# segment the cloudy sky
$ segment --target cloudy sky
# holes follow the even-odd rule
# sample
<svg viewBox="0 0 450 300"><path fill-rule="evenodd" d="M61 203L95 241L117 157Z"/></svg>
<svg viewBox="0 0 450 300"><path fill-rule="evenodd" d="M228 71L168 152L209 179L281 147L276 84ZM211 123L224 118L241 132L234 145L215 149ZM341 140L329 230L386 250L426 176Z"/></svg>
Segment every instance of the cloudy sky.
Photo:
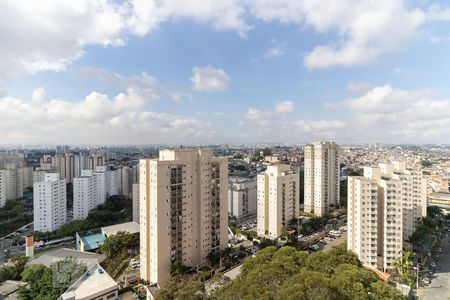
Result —
<svg viewBox="0 0 450 300"><path fill-rule="evenodd" d="M450 5L447 1L419 0L415 1L389 0L220 0L131 0L119 1L97 0L59 0L23 1L7 0L0 2L0 144L149 144L266 143L301 143L322 139L346 143L450 143Z"/></svg>

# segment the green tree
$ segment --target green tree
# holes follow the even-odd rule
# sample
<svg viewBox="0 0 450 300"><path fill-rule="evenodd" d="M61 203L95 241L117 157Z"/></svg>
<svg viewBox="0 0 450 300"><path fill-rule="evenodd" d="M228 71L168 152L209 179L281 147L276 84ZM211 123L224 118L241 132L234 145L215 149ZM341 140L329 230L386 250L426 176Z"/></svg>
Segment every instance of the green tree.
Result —
<svg viewBox="0 0 450 300"><path fill-rule="evenodd" d="M109 237L105 240L103 244L100 248L100 252L106 255L109 259L113 258L126 251L126 248L131 245L133 239L132 235L126 232L121 231L116 234Z"/></svg>
<svg viewBox="0 0 450 300"><path fill-rule="evenodd" d="M176 260L171 264L170 269L170 275L173 277L178 277L185 273L189 270L189 267L185 265L184 264L181 260Z"/></svg>
<svg viewBox="0 0 450 300"><path fill-rule="evenodd" d="M2 282L8 280L20 280L20 276L24 269L27 262L28 262L28 258L25 256L17 256L12 258L11 259L10 264L4 267L0 268L0 282Z"/></svg>
<svg viewBox="0 0 450 300"><path fill-rule="evenodd" d="M400 280L401 282L410 286L413 287L416 279L416 275L413 268L413 260L415 256L415 253L410 251L403 251L402 256L398 258L394 261L394 265L396 273L400 276Z"/></svg>
<svg viewBox="0 0 450 300"><path fill-rule="evenodd" d="M420 162L423 167L430 167L432 166L432 162L431 162L427 160L423 160Z"/></svg>
<svg viewBox="0 0 450 300"><path fill-rule="evenodd" d="M55 300L64 292L65 288L55 288L55 285L53 284L52 271L51 269L41 264L33 265L26 268L22 273L22 280L28 283L28 287L24 287L19 290L19 299L26 300Z"/></svg>

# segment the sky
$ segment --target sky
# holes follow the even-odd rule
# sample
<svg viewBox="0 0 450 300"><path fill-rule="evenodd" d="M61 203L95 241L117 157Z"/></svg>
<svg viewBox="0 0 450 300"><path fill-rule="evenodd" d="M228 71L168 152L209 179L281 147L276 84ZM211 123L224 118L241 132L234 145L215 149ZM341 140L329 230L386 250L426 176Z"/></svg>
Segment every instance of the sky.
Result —
<svg viewBox="0 0 450 300"><path fill-rule="evenodd" d="M6 0L0 2L0 144L179 144L305 143L317 140L330 140L345 144L378 143L403 144L450 144L450 4L446 1L418 0L414 1L392 0L201 0L94 0L22 1Z"/></svg>

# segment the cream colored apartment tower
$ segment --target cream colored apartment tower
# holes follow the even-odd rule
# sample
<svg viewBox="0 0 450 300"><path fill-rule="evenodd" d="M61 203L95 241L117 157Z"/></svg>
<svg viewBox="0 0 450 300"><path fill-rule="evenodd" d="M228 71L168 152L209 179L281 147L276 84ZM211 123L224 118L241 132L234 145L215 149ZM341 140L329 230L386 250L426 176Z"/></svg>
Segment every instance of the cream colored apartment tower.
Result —
<svg viewBox="0 0 450 300"><path fill-rule="evenodd" d="M347 236L347 248L357 254L362 264L373 267L377 267L379 242L378 229L378 223L379 213L378 183L375 179L366 178L362 176L350 176L348 179L348 208L347 221L348 227Z"/></svg>
<svg viewBox="0 0 450 300"><path fill-rule="evenodd" d="M403 234L403 239L405 242L409 240L416 229L420 226L422 217L426 217L427 211L427 180L422 174L421 170L406 169L406 164L403 162L397 162L395 161L391 164L380 164L381 166L390 165L393 167L385 167L392 171L387 175L394 179L402 181L402 184Z"/></svg>
<svg viewBox="0 0 450 300"><path fill-rule="evenodd" d="M146 159L140 160L140 261L141 278L162 288L171 280L170 271L171 264L178 260L191 267L201 267L208 264L207 256L211 252L218 253L228 245L228 223L227 204L228 182L228 163L226 158L213 157L213 152L209 150L193 150L179 149L175 150L160 150L158 159Z"/></svg>
<svg viewBox="0 0 450 300"><path fill-rule="evenodd" d="M289 165L269 165L264 173L257 176L257 232L259 236L267 236L271 238L276 238L281 235L283 227L286 226L291 219L298 218L299 214L299 201L300 197L299 178L299 174L292 172Z"/></svg>
<svg viewBox="0 0 450 300"><path fill-rule="evenodd" d="M323 216L333 208L339 205L340 172L339 159L339 149L335 142L315 142L304 147L304 211L312 213L317 216Z"/></svg>
<svg viewBox="0 0 450 300"><path fill-rule="evenodd" d="M406 170L403 163L395 164L379 164L379 167L364 167L364 176L348 176L348 236L347 247L358 255L363 264L372 266L376 263L377 267L386 271L393 269L395 260L402 255L402 249L407 246L407 242L420 224L422 217L426 217L426 181L419 170ZM375 249L378 257L376 262L372 255ZM375 202L375 194L377 199Z"/></svg>

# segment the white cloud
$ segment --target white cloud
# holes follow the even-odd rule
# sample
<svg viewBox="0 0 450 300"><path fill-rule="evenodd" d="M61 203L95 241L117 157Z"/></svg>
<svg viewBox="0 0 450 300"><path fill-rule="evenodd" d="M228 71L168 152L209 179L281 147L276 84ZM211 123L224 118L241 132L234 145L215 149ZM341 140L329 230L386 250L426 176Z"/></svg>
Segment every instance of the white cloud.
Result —
<svg viewBox="0 0 450 300"><path fill-rule="evenodd" d="M211 137L214 131L211 123L200 120L196 118L170 114L162 114L145 110L149 98L143 96L142 92L130 87L126 93L121 93L112 98L97 92L92 92L84 99L76 102L59 99L48 99L43 88L35 89L31 101L8 97L0 98L0 134L2 138L2 144L23 143L74 143L79 144L88 143L93 144L112 143L116 144L137 143L171 143L178 140L188 143Z"/></svg>
<svg viewBox="0 0 450 300"><path fill-rule="evenodd" d="M293 101L285 100L287 101L282 101L278 103L277 104L275 107L275 112L280 113L289 113L294 111L295 107L295 103Z"/></svg>
<svg viewBox="0 0 450 300"><path fill-rule="evenodd" d="M354 93L364 93L371 89L372 85L371 84L367 82L357 81L350 80L347 84L347 90Z"/></svg>
<svg viewBox="0 0 450 300"><path fill-rule="evenodd" d="M235 30L244 38L253 26L247 25L244 19L245 7L240 0L226 0L222 1L208 0L183 0L185 1L171 0L156 1L148 0L131 0L132 12L130 19L128 20L128 24L133 32L140 35L144 35L158 27L160 23L172 20L173 21L181 19L190 19L200 23L211 23L216 30Z"/></svg>
<svg viewBox="0 0 450 300"><path fill-rule="evenodd" d="M271 113L267 111L263 111L255 108L249 108L246 114L246 117L251 120L262 120L270 118L271 114Z"/></svg>
<svg viewBox="0 0 450 300"><path fill-rule="evenodd" d="M417 29L425 20L425 13L418 9L408 10L404 4L404 0L373 1L369 0L358 1L348 0L323 1L307 0L303 1L289 0L248 0L249 9L254 16L267 22L274 21L285 23L292 23L312 27L317 33L334 33L339 37L329 44L318 45L309 53L305 57L305 63L308 68L324 68L338 65L347 66L370 63L382 54L397 50L411 40L417 34Z"/></svg>
<svg viewBox="0 0 450 300"><path fill-rule="evenodd" d="M263 57L267 58L278 57L283 56L286 52L286 43L280 43L282 44L275 45L270 47L266 49L265 54L264 52Z"/></svg>
<svg viewBox="0 0 450 300"><path fill-rule="evenodd" d="M214 68L210 65L209 65L205 67L194 67L193 70L194 75L191 78L192 86L193 90L201 92L205 91L209 92L214 91L223 91L228 89L228 85L231 78L226 74L224 70Z"/></svg>
<svg viewBox="0 0 450 300"><path fill-rule="evenodd" d="M316 137L330 138L334 137L341 131L346 127L346 122L339 120L318 120L312 121L300 120L293 123L302 133L309 134L309 136Z"/></svg>
<svg viewBox="0 0 450 300"><path fill-rule="evenodd" d="M146 99L147 100L155 100L159 98L158 88L156 79L145 72L139 75L126 76L116 73L109 72L108 70L102 68L88 67L84 67L75 70L74 72L79 76L89 80L95 80L103 84L117 88L126 88L130 94L134 94Z"/></svg>
<svg viewBox="0 0 450 300"><path fill-rule="evenodd" d="M0 35L2 39L2 54L0 61L1 76L5 76L10 70L24 70L31 73L44 70L60 71L65 69L67 65L82 56L84 46L96 44L104 46L121 46L124 42L121 33L124 27L124 18L120 11L120 7L107 0L54 1L46 0L38 2L30 1L2 1L0 5Z"/></svg>
<svg viewBox="0 0 450 300"><path fill-rule="evenodd" d="M163 23L187 20L210 25L217 30L234 30L244 38L252 28L248 21L255 19L270 22L277 21L286 24L295 24L302 27L310 27L318 33L332 37L329 43L317 45L305 56L304 61L308 68L322 68L339 65L344 66L371 63L382 54L398 50L407 45L416 35L421 25L427 21L446 21L450 19L449 9L433 5L425 12L417 8L408 8L404 0L387 0L381 1L363 0L359 1L349 0L322 1L310 0L301 1L293 0L201 0L127 0L120 2L109 0L60 0L62 1L44 0L40 1L1 1L0 6L0 35L2 39L2 54L0 58L0 80L4 81L8 77L24 71L31 73L47 70L58 71L64 70L83 55L87 45L115 46L123 46L130 35L144 36L157 29ZM283 55L285 51L284 44L271 46L264 55L269 58Z"/></svg>
<svg viewBox="0 0 450 300"><path fill-rule="evenodd" d="M449 142L450 130L450 100L434 100L430 91L426 90L408 91L394 88L388 85L373 88L366 94L358 98L348 100L346 103L351 112L351 119L354 129L353 134L363 139L377 139L381 141L399 143L405 142L410 143L414 142L418 143L431 142Z"/></svg>

